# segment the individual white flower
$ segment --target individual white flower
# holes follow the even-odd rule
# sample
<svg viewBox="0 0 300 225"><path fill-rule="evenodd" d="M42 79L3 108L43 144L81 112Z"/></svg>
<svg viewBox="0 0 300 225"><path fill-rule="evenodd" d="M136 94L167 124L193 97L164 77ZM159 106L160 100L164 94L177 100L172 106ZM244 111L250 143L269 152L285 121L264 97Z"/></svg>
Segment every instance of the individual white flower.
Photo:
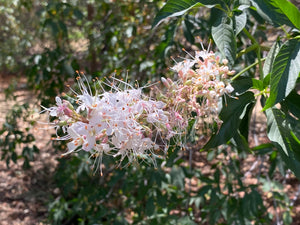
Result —
<svg viewBox="0 0 300 225"><path fill-rule="evenodd" d="M234 89L231 85L232 84L227 84L226 88L224 89L226 89L226 93L231 93L235 90Z"/></svg>
<svg viewBox="0 0 300 225"><path fill-rule="evenodd" d="M69 127L67 131L70 136L73 140L72 139L71 144L73 141L73 146L69 145L74 148L70 151L74 151L75 146L81 145L81 149L85 150L86 151L91 151L96 145L96 131L94 126L80 122L76 122Z"/></svg>
<svg viewBox="0 0 300 225"><path fill-rule="evenodd" d="M55 99L56 101L56 106L55 106L48 108L42 107L47 111L48 111L50 116L55 117L62 117L66 115L66 114L70 115L71 114L70 111L71 111L68 107L69 105L67 101L62 101L60 97L57 96Z"/></svg>
<svg viewBox="0 0 300 225"><path fill-rule="evenodd" d="M190 69L195 65L196 61L195 60L185 59L185 60L178 63L176 63L176 65L170 68L173 70L177 72L182 79L186 79L187 76L191 73L193 73L193 70Z"/></svg>

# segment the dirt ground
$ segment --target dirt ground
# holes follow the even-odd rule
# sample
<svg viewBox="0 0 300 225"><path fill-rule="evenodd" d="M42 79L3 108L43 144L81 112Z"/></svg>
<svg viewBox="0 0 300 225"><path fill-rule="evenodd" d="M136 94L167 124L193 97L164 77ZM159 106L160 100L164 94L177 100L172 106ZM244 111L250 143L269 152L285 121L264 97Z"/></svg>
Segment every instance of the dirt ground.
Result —
<svg viewBox="0 0 300 225"><path fill-rule="evenodd" d="M0 225L21 225L46 224L47 210L47 204L50 199L50 194L53 190L51 183L51 177L54 172L56 163L55 154L47 145L50 139L50 131L39 129L30 129L36 138L35 145L40 149L40 153L34 162L31 163L32 168L28 170L22 169L23 160L18 160L16 164L10 162L10 168L7 168L5 161L0 161ZM4 91L8 86L10 81L15 78L8 76L2 76L0 79L0 124L1 128L5 118L6 112L12 107L15 101L9 101L5 100ZM33 95L24 89L26 84L24 79L18 80L17 91L14 93L17 97L16 102L20 103L33 102ZM19 155L23 146L19 146L18 150Z"/></svg>
<svg viewBox="0 0 300 225"><path fill-rule="evenodd" d="M50 139L50 131L42 129L31 129L37 139L34 143L40 148L40 153L35 161L31 163L32 168L28 170L22 170L22 160L19 160L17 164L10 163L11 168L7 169L5 161L0 161L0 225L33 225L31 224L44 225L49 224L47 221L47 205L55 188L51 182L57 163L56 158L57 156L53 149L47 144ZM288 174L284 180L285 190L288 194L294 205L293 210L294 225L300 224L300 202L298 195L299 182L292 174ZM252 120L255 120L255 125L250 133L250 144L252 147L262 143L268 142L266 135L265 117L260 113L260 109L257 105L255 116ZM1 128L5 118L6 112L12 107L15 101L5 101L4 91L8 86L9 82L13 79L11 76L0 76L0 124ZM250 155L245 162L244 170L246 182L257 182L253 175L260 165L262 160ZM14 93L18 96L16 101L20 103L25 102L29 102L33 103L33 95L24 89L26 83L26 79L20 79L18 85L17 92ZM205 168L205 166L195 160L192 166ZM268 210L272 212L272 206Z"/></svg>

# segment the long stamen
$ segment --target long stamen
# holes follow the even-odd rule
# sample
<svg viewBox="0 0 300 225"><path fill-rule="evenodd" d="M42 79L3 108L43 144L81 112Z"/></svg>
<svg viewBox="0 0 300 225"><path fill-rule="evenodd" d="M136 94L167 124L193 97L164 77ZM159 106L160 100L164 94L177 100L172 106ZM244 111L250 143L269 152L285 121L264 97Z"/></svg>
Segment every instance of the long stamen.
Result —
<svg viewBox="0 0 300 225"><path fill-rule="evenodd" d="M183 48L182 49L183 51L193 59L195 59L194 56L193 56L187 51Z"/></svg>

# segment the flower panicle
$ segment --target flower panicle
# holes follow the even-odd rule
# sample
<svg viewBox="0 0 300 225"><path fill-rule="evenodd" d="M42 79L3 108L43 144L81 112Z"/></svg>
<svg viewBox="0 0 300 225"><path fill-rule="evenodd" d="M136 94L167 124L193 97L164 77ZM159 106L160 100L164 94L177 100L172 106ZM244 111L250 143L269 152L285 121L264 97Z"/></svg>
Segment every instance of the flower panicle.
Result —
<svg viewBox="0 0 300 225"><path fill-rule="evenodd" d="M99 169L102 175L102 158L105 154L117 160L120 167L132 164L136 164L141 161L157 166L156 159L165 157L172 137L176 145L184 146L189 127L189 122L194 119L197 123L195 128L204 128L203 124L222 123L218 116L220 98L225 94L230 95L234 89L226 79L235 72L229 69L227 59L222 60L211 51L205 50L202 43L202 51L196 51L194 55L183 49L189 58L185 58L179 62L173 58L175 65L170 68L178 74L177 80L162 77L161 82L166 88L165 93L151 83L142 88L136 83L132 86L127 79L117 79L114 75L100 79L93 79L94 85L89 85L89 79L81 72L77 72L77 92L70 87L73 97L65 95L67 99L56 97L56 106L48 108L43 107L50 117L55 117L54 126L58 134L58 128L62 128L63 135L56 140L69 140L67 145L68 150L64 155L83 150L90 153L92 158L96 158L94 168ZM143 89L149 87L157 92L156 99L143 94Z"/></svg>
<svg viewBox="0 0 300 225"><path fill-rule="evenodd" d="M225 94L230 95L234 90L230 83L227 81L227 77L234 74L235 70L229 70L227 58L222 60L211 51L209 49L205 50L202 43L201 44L203 49L200 51L196 51L194 55L190 54L187 50L183 49L189 58L184 58L182 61L178 62L174 58L175 66L169 68L178 74L178 80L173 81L169 78L161 78L163 84L167 89L166 93L162 94L164 103L166 101L166 107L171 114L173 119L170 123L183 128L188 126L188 122L195 116L191 116L196 113L196 119L201 123L211 123L216 122L221 125L222 121L218 118L219 108L219 102L221 97Z"/></svg>

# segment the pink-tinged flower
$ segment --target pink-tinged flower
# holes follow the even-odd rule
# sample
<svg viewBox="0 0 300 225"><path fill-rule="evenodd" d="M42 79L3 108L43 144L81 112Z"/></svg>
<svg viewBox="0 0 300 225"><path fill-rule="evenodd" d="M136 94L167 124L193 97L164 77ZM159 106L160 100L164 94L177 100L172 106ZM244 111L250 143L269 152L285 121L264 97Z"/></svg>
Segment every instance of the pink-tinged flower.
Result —
<svg viewBox="0 0 300 225"><path fill-rule="evenodd" d="M53 107L47 108L49 109L42 107L47 111L48 111L50 116L55 117L61 117L66 116L71 117L72 113L72 110L69 108L68 108L70 105L68 101L63 101L58 96L54 99L56 100L56 105L58 105Z"/></svg>
<svg viewBox="0 0 300 225"><path fill-rule="evenodd" d="M167 89L167 93L161 93L162 99L166 104L165 108L170 112L170 121L168 123L182 131L187 128L188 123L193 117L200 123L210 124L214 122L221 123L218 117L219 108L218 104L222 95L233 93L233 88L226 80L227 75L231 75L235 71L230 71L227 65L228 61L226 60L222 60L223 66L220 62L220 59L213 52L208 50L196 51L194 57L183 49L187 53L190 58L184 60L176 63L171 69L178 73L179 80L173 81L169 79L162 78L162 82ZM203 125L199 124L197 126L203 127ZM196 117L192 116L196 113Z"/></svg>

